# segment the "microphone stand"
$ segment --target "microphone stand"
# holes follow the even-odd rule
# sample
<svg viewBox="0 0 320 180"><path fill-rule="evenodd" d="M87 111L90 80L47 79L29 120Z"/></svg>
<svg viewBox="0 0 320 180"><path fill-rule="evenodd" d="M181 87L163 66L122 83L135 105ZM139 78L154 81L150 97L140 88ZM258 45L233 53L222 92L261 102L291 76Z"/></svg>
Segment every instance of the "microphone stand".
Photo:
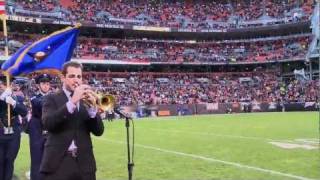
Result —
<svg viewBox="0 0 320 180"><path fill-rule="evenodd" d="M117 108L116 109L115 107L114 112L125 118L125 124L127 136L127 150L128 162L127 166L128 170L128 180L132 180L132 176L134 163L133 161L134 147L134 128L133 119L129 116L127 115ZM133 139L132 150L131 152L130 143L130 133L129 129L130 125L130 120L132 120L133 130Z"/></svg>

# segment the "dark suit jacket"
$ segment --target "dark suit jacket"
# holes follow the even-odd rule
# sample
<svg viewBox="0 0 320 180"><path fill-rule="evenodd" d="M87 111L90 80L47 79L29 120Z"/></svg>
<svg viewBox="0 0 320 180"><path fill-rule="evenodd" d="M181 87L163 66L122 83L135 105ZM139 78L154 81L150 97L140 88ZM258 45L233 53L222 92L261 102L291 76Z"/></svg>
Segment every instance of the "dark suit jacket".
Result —
<svg viewBox="0 0 320 180"><path fill-rule="evenodd" d="M86 108L81 101L79 111L75 110L73 114L68 113L66 104L68 100L64 92L62 90L54 94L47 95L44 99L42 111L42 119L44 128L48 130L48 136L45 147L40 169L41 172L50 173L55 172L59 166L67 152L68 148L72 141L74 139L78 148L78 162L79 166L83 172L96 172L96 165L93 153L92 144L90 136L90 132L97 136L103 135L104 129L104 125L98 114L95 118L90 118Z"/></svg>

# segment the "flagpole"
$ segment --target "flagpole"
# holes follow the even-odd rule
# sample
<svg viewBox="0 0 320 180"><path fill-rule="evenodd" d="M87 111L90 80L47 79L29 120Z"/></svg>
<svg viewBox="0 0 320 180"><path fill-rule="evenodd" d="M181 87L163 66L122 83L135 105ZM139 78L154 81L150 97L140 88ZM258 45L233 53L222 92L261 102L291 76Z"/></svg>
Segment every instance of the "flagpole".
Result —
<svg viewBox="0 0 320 180"><path fill-rule="evenodd" d="M7 18L5 14L2 14L1 16L3 24L3 29L5 44L5 57L7 58L9 56L8 45L7 29L7 27L6 18L7 20Z"/></svg>
<svg viewBox="0 0 320 180"><path fill-rule="evenodd" d="M7 60L9 56L8 45L7 28L7 24L6 22L7 18L6 14L2 14L1 17L3 26L3 30L5 43L5 54L4 54L6 58ZM9 104L7 104L7 109L8 125L9 130L11 127L11 109ZM10 86L10 75L7 73L5 73L6 79L6 85L8 89Z"/></svg>

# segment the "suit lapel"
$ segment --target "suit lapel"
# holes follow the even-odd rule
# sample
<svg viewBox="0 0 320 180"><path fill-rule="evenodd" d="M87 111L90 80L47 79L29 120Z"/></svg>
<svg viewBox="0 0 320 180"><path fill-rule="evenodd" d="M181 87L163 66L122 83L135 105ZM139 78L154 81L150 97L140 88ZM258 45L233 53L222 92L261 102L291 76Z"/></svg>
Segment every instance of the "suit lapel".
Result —
<svg viewBox="0 0 320 180"><path fill-rule="evenodd" d="M62 104L66 104L68 101L68 99L66 95L63 90L61 90L57 92L57 94L56 99L57 97L56 101L58 105Z"/></svg>
<svg viewBox="0 0 320 180"><path fill-rule="evenodd" d="M80 100L79 111L76 109L74 113L73 114L73 115L78 117L81 118L86 118L88 114L86 113L87 111L82 100ZM68 101L68 99L66 95L63 90L61 90L57 92L57 97L56 101L59 106L62 105L66 104Z"/></svg>

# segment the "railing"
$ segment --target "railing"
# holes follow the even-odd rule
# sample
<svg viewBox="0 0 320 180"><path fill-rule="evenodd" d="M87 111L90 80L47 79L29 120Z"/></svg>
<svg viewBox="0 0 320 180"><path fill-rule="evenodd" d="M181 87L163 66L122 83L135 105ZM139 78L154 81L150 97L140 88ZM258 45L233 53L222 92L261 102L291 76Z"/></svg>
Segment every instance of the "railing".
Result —
<svg viewBox="0 0 320 180"><path fill-rule="evenodd" d="M302 103L294 102L290 103L272 102L244 102L222 103L215 103L193 104L185 104L163 105L159 105L127 106L122 106L126 111L131 113L133 117L137 118L141 117L156 116L181 116L185 115L206 114L216 114L239 113L264 112L276 112L299 111L317 111L318 106L320 105L313 101L311 102L300 102Z"/></svg>

